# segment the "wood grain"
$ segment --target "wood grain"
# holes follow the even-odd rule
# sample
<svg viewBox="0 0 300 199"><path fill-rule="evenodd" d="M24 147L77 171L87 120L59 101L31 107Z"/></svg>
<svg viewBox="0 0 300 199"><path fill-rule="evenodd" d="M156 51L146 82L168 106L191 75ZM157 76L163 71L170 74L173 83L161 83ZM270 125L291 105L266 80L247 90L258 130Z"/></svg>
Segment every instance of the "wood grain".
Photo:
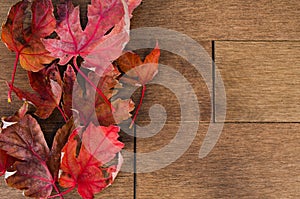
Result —
<svg viewBox="0 0 300 199"><path fill-rule="evenodd" d="M167 28L179 31L199 40L300 40L300 28L299 24L300 18L300 5L298 0L258 0L254 1L248 0L205 0L199 1L175 0L144 0L142 5L135 11L132 26L133 28L146 27L160 27Z"/></svg>
<svg viewBox="0 0 300 199"><path fill-rule="evenodd" d="M300 198L300 180L299 176L300 168L300 136L299 131L300 125L291 123L279 124L274 123L270 124L230 124L226 123L224 127L223 131L217 144L208 156L199 160L199 150L207 130L207 124L201 124L197 135L190 147L183 156L165 168L149 173L141 173L137 174L137 198L141 199L156 198L173 199L222 198ZM176 133L177 129L177 124L171 124L165 126L163 130L156 136L146 139L139 139L137 143L138 148L138 153L146 153L151 151L158 150L169 144ZM162 155L153 160L153 164L157 164L167 158L175 154L171 153ZM138 164L137 167L142 167L142 164ZM181 150L179 146L176 150Z"/></svg>
<svg viewBox="0 0 300 199"><path fill-rule="evenodd" d="M225 86L227 101L227 111L226 122L300 122L299 102L300 96L299 88L300 84L300 42L216 42L215 50L216 58L216 65L219 70ZM216 92L216 99L217 107L221 100ZM216 113L217 122L218 120L218 110L217 108Z"/></svg>

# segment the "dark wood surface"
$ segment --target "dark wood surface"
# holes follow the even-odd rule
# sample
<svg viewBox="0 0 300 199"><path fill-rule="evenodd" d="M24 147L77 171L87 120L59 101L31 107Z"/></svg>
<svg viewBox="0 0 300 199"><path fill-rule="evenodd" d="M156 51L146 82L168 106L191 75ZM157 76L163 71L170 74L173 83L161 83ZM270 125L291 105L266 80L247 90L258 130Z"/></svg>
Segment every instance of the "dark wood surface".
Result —
<svg viewBox="0 0 300 199"><path fill-rule="evenodd" d="M134 198L134 185L137 199L161 198L187 199L208 198L300 198L300 123L299 105L300 94L299 90L300 60L300 5L299 0L230 0L198 1L176 0L144 0L142 5L135 11L132 20L132 28L157 26L176 30L189 36L204 46L209 55L215 54L216 65L224 82L227 101L227 114L223 131L215 147L207 157L199 159L199 151L204 139L213 113L217 122L222 122L217 109L212 113L212 106L217 106L221 99L217 92L212 105L208 89L203 78L192 65L182 58L166 51L162 52L161 63L173 67L188 80L195 91L200 109L201 117L197 134L188 150L177 160L165 168L148 173L137 173L135 183L133 173L121 172L113 185L100 194L95 198ZM143 126L150 124L149 110L151 106L158 103L165 107L167 114L167 122L159 133L149 138L137 138L137 153L146 153L158 150L169 144L176 135L181 118L180 105L175 95L168 89L158 85L149 85L137 124ZM8 51L4 45L0 43L0 64L1 68L0 83L1 87L0 100L0 112L2 117L12 114L21 104L15 96L12 104L7 103L7 88L5 82L10 80L14 58L14 54ZM23 198L21 193L6 187L2 179L0 185L0 198ZM17 72L16 85L24 89L29 89L27 82L26 72L19 67ZM1 0L0 5L0 19L4 22L9 7L18 0ZM59 115L55 112L51 120L42 128L51 130L61 126ZM132 137L122 134L128 151L132 151L134 146ZM90 0L73 0L82 6L81 11L86 9L85 3ZM158 125L161 119L161 115L154 115L152 123ZM178 91L185 95L186 91L184 86L178 84ZM137 154L137 169L144 167ZM65 198L79 198L75 193ZM197 121L188 121L189 125L197 125ZM193 114L194 109L184 110L189 114ZM140 136L145 132L141 129L136 132ZM133 98L138 101L138 92ZM130 158L129 163L135 163ZM153 164L160 160L153 160Z"/></svg>

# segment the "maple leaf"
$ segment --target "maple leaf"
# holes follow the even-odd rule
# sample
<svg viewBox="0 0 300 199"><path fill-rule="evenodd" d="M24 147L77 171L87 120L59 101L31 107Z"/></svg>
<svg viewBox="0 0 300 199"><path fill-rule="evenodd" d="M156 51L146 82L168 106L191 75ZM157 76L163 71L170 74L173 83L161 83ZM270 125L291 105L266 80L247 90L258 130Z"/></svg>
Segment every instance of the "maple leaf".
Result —
<svg viewBox="0 0 300 199"><path fill-rule="evenodd" d="M124 54L117 59L115 63L125 74L126 75L120 79L123 80L123 81L136 86L142 86L142 92L140 101L133 118L130 127L131 128L134 123L135 120L141 107L142 103L146 90L146 84L151 81L158 72L158 63L160 55L160 50L158 44L156 44L156 46L146 57L143 63L140 58L137 54L136 54L132 52L128 52Z"/></svg>
<svg viewBox="0 0 300 199"><path fill-rule="evenodd" d="M99 192L108 186L112 182L113 174L116 170L115 166L113 166L106 168L102 166L113 159L116 155L123 148L124 144L118 141L118 137L119 127L113 126L106 127L100 126L96 127L91 122L83 133L82 132L81 147L78 155L76 150L78 143L79 136L77 131L75 130L70 137L69 140L63 149L64 154L61 165L63 172L59 180L60 185L65 188L70 188L77 186L79 194L84 198L88 199L93 198L93 195Z"/></svg>
<svg viewBox="0 0 300 199"><path fill-rule="evenodd" d="M66 65L73 57L73 64L76 69L94 88L102 97L109 106L112 106L105 96L88 78L81 70L77 64L77 57L80 56L85 59L83 66L92 69L101 75L115 58L121 55L122 51L129 40L129 16L127 3L123 0L108 0L104 1L98 0L92 0L91 5L88 6L88 23L84 30L81 28L79 13L79 7L74 7L70 1L67 1L59 6L60 22L55 30L59 37L59 39L44 39L43 42L48 50L50 51L52 56L60 58L59 64ZM111 33L106 34L109 30Z"/></svg>
<svg viewBox="0 0 300 199"><path fill-rule="evenodd" d="M29 115L25 115L17 124L14 124L2 130L2 132L0 135L0 149L1 149L7 152L7 154L19 160L15 162L14 167L16 168L16 172L11 176L6 179L7 184L12 187L23 190L25 190L25 196L40 198L44 198L50 195L52 191L53 186L55 186L55 183L49 170L46 164L46 160L49 154L49 150L40 127L36 120Z"/></svg>
<svg viewBox="0 0 300 199"><path fill-rule="evenodd" d="M20 99L24 99L30 102L35 105L37 109L35 113L38 116L43 119L45 119L49 117L55 108L58 108L64 117L65 117L59 105L61 99L62 91L61 85L62 81L58 70L56 65L52 64L49 68L45 68L38 72L28 72L28 77L30 81L30 84L33 90L37 92L35 94L25 91L13 86L12 89Z"/></svg>
<svg viewBox="0 0 300 199"><path fill-rule="evenodd" d="M108 126L112 124L118 124L127 119L131 117L130 113L134 108L134 103L129 99L124 100L120 99L116 99L111 103L115 110L111 110L111 108L103 99L89 84L85 84L85 87L80 86L77 81L75 81L73 93L73 109L77 111L79 119L82 125L87 125L91 121L95 124L99 124L104 126ZM94 72L90 72L88 75L89 79L100 89L102 90L107 99L111 99L117 92L113 89L120 87L117 77L120 75L119 71L111 65L107 69L101 77Z"/></svg>
<svg viewBox="0 0 300 199"><path fill-rule="evenodd" d="M16 58L14 66L14 71L12 77L11 86L14 82L15 73L17 65L19 60L22 67L26 70L36 72L44 68L43 64L47 64L51 63L54 59L46 49L40 39L49 35L53 32L56 25L56 21L53 14L53 8L51 0L36 0L31 3L27 0L22 0L13 6L10 11L8 15L7 21L3 24L2 28L2 32L1 36L2 40L10 50L16 52ZM31 9L32 17L31 23L26 23L30 13L28 9L31 4ZM11 88L8 95L8 101L11 102Z"/></svg>
<svg viewBox="0 0 300 199"><path fill-rule="evenodd" d="M80 56L84 58L104 43L106 48L102 49L111 53L109 57L113 57L111 61L117 58L121 53L124 47L119 45L115 41L105 42L111 37L120 32L112 31L107 35L105 34L120 22L128 8L127 4L122 2L121 0L108 0L104 1L98 0L92 0L91 4L88 7L88 22L85 29L83 30L80 23L79 11L79 7L74 7L70 1L60 5L59 10L60 18L62 19L55 31L58 35L60 39L44 39L43 42L48 50L50 51L52 56L60 58L59 64L64 65L70 61L74 57ZM128 42L128 38L123 38L123 34L118 36L122 37L122 45ZM100 55L97 55L99 61L97 65L101 64L102 61ZM113 56L112 55L114 51L121 52ZM108 56L103 59L107 60ZM117 37L113 38L117 40Z"/></svg>

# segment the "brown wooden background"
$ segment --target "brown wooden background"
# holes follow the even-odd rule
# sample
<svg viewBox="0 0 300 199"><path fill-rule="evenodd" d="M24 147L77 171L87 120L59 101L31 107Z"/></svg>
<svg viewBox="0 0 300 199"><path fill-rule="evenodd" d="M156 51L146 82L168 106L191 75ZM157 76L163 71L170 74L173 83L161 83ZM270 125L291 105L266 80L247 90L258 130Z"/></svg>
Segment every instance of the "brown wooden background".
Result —
<svg viewBox="0 0 300 199"><path fill-rule="evenodd" d="M131 172L122 172L113 185L100 194L97 198L136 198L140 199L161 198L189 199L200 198L300 198L300 34L300 0L204 0L200 1L184 0L144 0L142 5L135 11L132 21L132 28L156 26L172 29L186 34L203 45L210 55L214 54L216 64L224 81L227 100L227 114L223 131L219 140L212 152L205 158L199 159L198 154L209 124L212 104L211 104L208 90L203 79L188 62L179 57L167 52L162 52L161 63L175 68L189 80L197 95L201 112L201 121L197 135L193 143L181 158L165 168L154 172L135 175ZM135 145L133 138L124 134L127 150L133 150L134 146L139 153L156 150L168 144L176 134L180 119L180 108L177 100L172 92L161 86L150 85L138 122L141 126L150 123L149 108L158 102L166 108L168 115L167 123L157 135L147 139L137 138ZM16 98L12 104L7 104L5 81L10 80L13 65L14 55L6 49L4 45L0 44L1 87L0 100L0 110L1 116L12 114L20 104ZM0 198L22 198L22 194L6 187L3 181L0 183ZM18 0L0 0L0 19L4 22L9 7ZM28 90L26 73L18 67L17 86ZM58 121L56 112L44 127L50 132L61 125ZM73 0L82 6L82 12L86 9L85 3L89 0ZM217 111L213 113L217 122L222 122ZM214 104L220 100L216 92ZM65 198L77 198L74 194ZM155 118L159 121L159 115Z"/></svg>

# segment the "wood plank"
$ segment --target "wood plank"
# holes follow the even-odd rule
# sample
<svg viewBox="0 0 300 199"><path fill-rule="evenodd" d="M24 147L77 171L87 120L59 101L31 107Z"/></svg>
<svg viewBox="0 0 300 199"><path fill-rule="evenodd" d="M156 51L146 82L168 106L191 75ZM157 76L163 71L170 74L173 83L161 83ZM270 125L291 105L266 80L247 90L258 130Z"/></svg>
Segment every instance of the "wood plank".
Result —
<svg viewBox="0 0 300 199"><path fill-rule="evenodd" d="M225 1L215 0L190 1L182 0L166 0L162 1L158 0L143 0L143 4L135 10L132 26L133 28L146 27L162 27L179 31L199 40L300 40L300 28L299 24L300 18L300 5L298 0L259 0L255 1L247 0L229 0Z"/></svg>
<svg viewBox="0 0 300 199"><path fill-rule="evenodd" d="M300 42L216 42L216 64L219 70L225 85L225 89L227 100L227 111L226 122L233 122L262 121L271 122L300 122L299 104L300 94L299 90L300 82ZM216 101L217 105L223 100L216 94ZM218 110L216 110L216 115L217 121L221 121L218 118Z"/></svg>
<svg viewBox="0 0 300 199"><path fill-rule="evenodd" d="M202 143L207 130L207 124L201 124L197 135L192 144L185 154L176 161L164 168L150 173L137 173L137 198L142 199L154 198L177 199L185 198L189 199L204 198L300 198L300 181L299 177L300 167L300 134L299 132L300 124L288 123L283 124L269 123L260 124L250 123L236 124L226 123L218 143L208 156L199 160L199 149ZM168 145L176 133L177 124L171 124L165 126L163 130L155 136L147 139L138 139L137 145L138 149L137 159L139 163L139 154L143 153L152 152ZM158 164L166 159L158 157L153 159L153 164ZM138 170L146 166L141 163L137 165ZM165 158L172 157L173 153L168 154L164 154ZM144 132L137 132L138 135ZM177 148L174 150L181 150Z"/></svg>

